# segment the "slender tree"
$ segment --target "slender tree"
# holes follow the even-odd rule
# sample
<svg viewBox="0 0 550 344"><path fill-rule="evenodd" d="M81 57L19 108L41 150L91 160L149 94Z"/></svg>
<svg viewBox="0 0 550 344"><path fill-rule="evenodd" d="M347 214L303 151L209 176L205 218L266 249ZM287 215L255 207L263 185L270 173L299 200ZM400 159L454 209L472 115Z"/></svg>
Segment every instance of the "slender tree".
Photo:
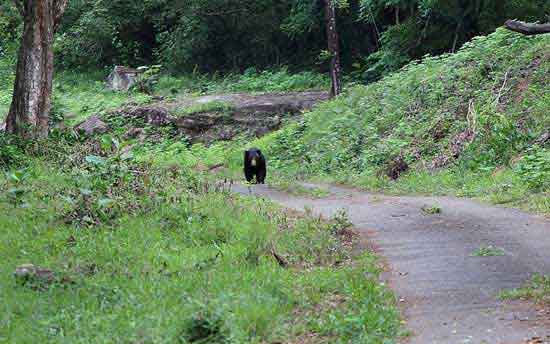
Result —
<svg viewBox="0 0 550 344"><path fill-rule="evenodd" d="M331 86L331 96L336 96L341 93L342 88L341 79L340 47L338 34L336 24L336 12L335 5L333 0L325 0L325 15L326 27L328 46L328 50L331 56L330 66Z"/></svg>
<svg viewBox="0 0 550 344"><path fill-rule="evenodd" d="M45 137L48 133L49 118L51 107L52 82L54 65L53 56L53 45L54 35L69 0L13 0L23 18L24 26L18 58L12 101L6 122L6 131L28 138L33 137Z"/></svg>

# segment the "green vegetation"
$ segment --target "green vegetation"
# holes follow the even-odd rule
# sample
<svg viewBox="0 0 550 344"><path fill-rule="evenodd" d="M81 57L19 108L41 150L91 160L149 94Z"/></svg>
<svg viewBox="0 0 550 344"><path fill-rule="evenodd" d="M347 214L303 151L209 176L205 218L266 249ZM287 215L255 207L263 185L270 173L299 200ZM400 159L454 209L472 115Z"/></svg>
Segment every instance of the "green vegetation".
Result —
<svg viewBox="0 0 550 344"><path fill-rule="evenodd" d="M499 248L497 248L491 245L487 246L485 246L481 247L472 253L471 256L476 257L485 257L500 256L504 256L505 254L503 250Z"/></svg>
<svg viewBox="0 0 550 344"><path fill-rule="evenodd" d="M252 143L265 151L270 160L270 167L291 178L318 179L347 183L373 190L394 193L416 193L478 197L497 203L521 206L536 212L550 213L549 193L548 142L544 138L550 127L549 117L550 101L547 86L550 81L550 37L544 36L529 38L501 30L487 37L478 37L455 54L438 57L427 57L374 84L352 88L345 95L319 106L301 121ZM398 179L394 181L386 176L400 167Z"/></svg>
<svg viewBox="0 0 550 344"><path fill-rule="evenodd" d="M440 214L442 211L440 207L438 206L427 206L427 205L421 208L421 210L425 213L431 215Z"/></svg>
<svg viewBox="0 0 550 344"><path fill-rule="evenodd" d="M55 42L58 67L70 70L95 70L114 65L139 66L161 64L172 73L185 74L197 71L215 74L222 72L241 72L251 67L263 69L287 65L292 71L311 70L326 70L327 47L325 33L324 13L322 3L308 0L244 0L236 2L229 0L194 0L184 6L177 0L120 1L76 0L69 3ZM343 67L354 78L363 81L375 80L426 54L439 54L455 50L476 35L490 34L507 19L518 18L528 21L545 21L550 9L550 4L544 0L463 0L337 0L337 26L340 38ZM21 19L13 1L0 0L0 55L20 37Z"/></svg>
<svg viewBox="0 0 550 344"><path fill-rule="evenodd" d="M64 120L69 125L75 124L93 114L115 109L127 103L141 104L150 101L151 97L142 93L135 92L125 93L121 93L113 92L105 88L105 82L106 74L102 72L87 73L83 74L66 71L57 74L54 81L54 93L52 117L53 122ZM12 53L10 55L2 58L0 54L0 116L4 116L8 112L11 102L13 82L15 77L14 72L15 60Z"/></svg>
<svg viewBox="0 0 550 344"><path fill-rule="evenodd" d="M232 178L242 167L242 147L259 146L268 157L270 183L281 190L301 196L324 197L329 191L301 186L299 180L338 182L389 193L419 193L477 197L550 215L550 92L550 36L524 37L498 28L507 18L543 19L550 9L547 1L517 0L458 1L440 0L338 0L337 22L346 77L346 93L313 109L297 122L285 123L283 129L258 139L244 137L211 145L191 145L174 124L153 126L144 115L136 119L112 110L127 105L145 104L162 99L179 101L196 95L235 92L281 92L328 89L327 58L323 7L307 0L197 0L184 4L171 0L127 1L71 1L55 38L56 70L50 138L32 142L0 132L0 342L72 342L264 343L291 342L388 344L402 334L394 297L380 280L380 265L370 251L355 257L351 223L343 210L327 222L311 215L294 215L268 202L234 195L220 177ZM7 112L11 101L16 52L23 26L14 1L0 0L0 117ZM119 93L106 90L103 82L113 65L151 66L131 92ZM99 112L111 133L88 138L64 128ZM548 301L548 277L537 276L527 287L505 293L503 297L526 297ZM16 267L30 263L51 270L55 278L34 284L15 279ZM180 110L181 117L207 111L231 112L230 104L214 101ZM485 245L471 254L480 257L504 255L500 248ZM422 211L431 216L443 211L438 206L426 206ZM222 166L217 176L205 170L212 166Z"/></svg>
<svg viewBox="0 0 550 344"><path fill-rule="evenodd" d="M116 109L128 103L137 104L143 104L150 101L151 97L145 94L136 92L124 93L119 93L111 91L105 88L105 77L103 73L81 74L70 72L62 72L56 76L54 84L54 108L52 116L54 120L64 119L68 125L75 124L94 114Z"/></svg>
<svg viewBox="0 0 550 344"><path fill-rule="evenodd" d="M177 111L176 110L176 114L180 116L184 116L194 114L209 112L230 112L233 107L228 103L221 101L213 101L181 108L181 110Z"/></svg>
<svg viewBox="0 0 550 344"><path fill-rule="evenodd" d="M244 92L248 93L265 92L284 92L327 89L329 84L328 76L319 73L311 72L307 72L290 73L287 68L282 67L274 70L265 70L259 73L253 68L248 69L242 74L229 73L223 76L193 73L186 76L175 76L167 74L160 76L159 80L155 87L154 92L157 94L169 97L179 94L209 94L232 93Z"/></svg>
<svg viewBox="0 0 550 344"><path fill-rule="evenodd" d="M550 276L535 275L529 283L522 287L515 289L503 291L499 295L500 298L506 300L524 299L531 300L541 303L550 303Z"/></svg>
<svg viewBox="0 0 550 344"><path fill-rule="evenodd" d="M353 243L342 233L350 228L340 217L326 223L314 217L296 217L266 201L239 197L229 192L227 186L209 182L193 169L205 148L183 149L166 149L161 157L146 145L128 153L128 142L110 134L84 141L62 132L41 143L23 142L1 135L0 163L4 172L0 177L0 291L0 339L7 342L31 342L69 341L73 343L105 342L256 343L298 341L302 338L315 338L315 343L388 343L398 334L399 320L393 297L378 279L379 269L375 258L367 252L360 256L351 256ZM50 269L60 278L39 288L17 283L13 276L16 266L29 263Z"/></svg>

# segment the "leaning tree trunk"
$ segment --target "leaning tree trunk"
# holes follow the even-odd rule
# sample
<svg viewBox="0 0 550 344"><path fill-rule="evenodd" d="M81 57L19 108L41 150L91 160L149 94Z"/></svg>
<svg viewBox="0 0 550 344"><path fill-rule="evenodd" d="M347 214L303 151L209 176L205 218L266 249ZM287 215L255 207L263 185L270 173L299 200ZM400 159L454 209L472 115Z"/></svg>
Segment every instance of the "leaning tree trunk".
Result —
<svg viewBox="0 0 550 344"><path fill-rule="evenodd" d="M505 23L505 27L510 30L527 35L536 35L541 34L550 33L550 23L541 24L537 23L528 23L516 20L507 20Z"/></svg>
<svg viewBox="0 0 550 344"><path fill-rule="evenodd" d="M53 68L53 45L54 33L66 6L68 0L14 0L19 9L24 21L24 29L18 59L12 101L6 122L6 130L11 133L19 135L25 138L36 137L44 137L48 135L49 118L51 107L51 103Z"/></svg>
<svg viewBox="0 0 550 344"><path fill-rule="evenodd" d="M331 83L331 97L340 94L342 90L341 75L340 50L338 32L336 26L336 12L333 0L325 0L325 13L328 48L329 52L331 55L330 69Z"/></svg>

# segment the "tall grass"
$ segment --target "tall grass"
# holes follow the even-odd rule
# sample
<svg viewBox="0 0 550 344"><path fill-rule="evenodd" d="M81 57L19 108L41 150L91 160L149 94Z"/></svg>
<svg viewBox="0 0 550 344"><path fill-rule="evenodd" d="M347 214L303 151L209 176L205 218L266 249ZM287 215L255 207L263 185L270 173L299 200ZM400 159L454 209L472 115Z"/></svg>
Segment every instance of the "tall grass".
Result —
<svg viewBox="0 0 550 344"><path fill-rule="evenodd" d="M349 242L340 238L335 227L341 222L327 223L317 218L293 216L267 201L239 197L228 192L226 188L209 183L192 169L204 148L167 150L162 158L146 147L135 152L135 157L121 159L118 145L108 135L89 141L77 142L71 137L60 136L38 145L15 146L7 153L19 150L21 160L8 165L0 177L0 304L0 339L9 343L50 342L88 343L95 342L243 343L297 342L305 338L315 338L315 343L389 343L399 334L399 320L393 297L378 278L379 270L375 257L369 253L353 257ZM18 265L29 263L50 269L63 278L42 288L20 284L12 275ZM284 258L286 266L280 266L273 252Z"/></svg>

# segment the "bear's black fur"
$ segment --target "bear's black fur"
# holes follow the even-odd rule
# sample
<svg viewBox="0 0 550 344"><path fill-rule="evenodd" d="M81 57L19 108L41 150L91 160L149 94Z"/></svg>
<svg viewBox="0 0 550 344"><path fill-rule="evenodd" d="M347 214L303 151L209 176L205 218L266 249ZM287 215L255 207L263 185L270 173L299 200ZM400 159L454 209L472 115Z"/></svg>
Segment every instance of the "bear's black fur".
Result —
<svg viewBox="0 0 550 344"><path fill-rule="evenodd" d="M262 153L260 149L256 148L250 148L244 152L244 172L247 182L252 182L255 176L257 183L264 184L267 172L266 167L266 160Z"/></svg>

